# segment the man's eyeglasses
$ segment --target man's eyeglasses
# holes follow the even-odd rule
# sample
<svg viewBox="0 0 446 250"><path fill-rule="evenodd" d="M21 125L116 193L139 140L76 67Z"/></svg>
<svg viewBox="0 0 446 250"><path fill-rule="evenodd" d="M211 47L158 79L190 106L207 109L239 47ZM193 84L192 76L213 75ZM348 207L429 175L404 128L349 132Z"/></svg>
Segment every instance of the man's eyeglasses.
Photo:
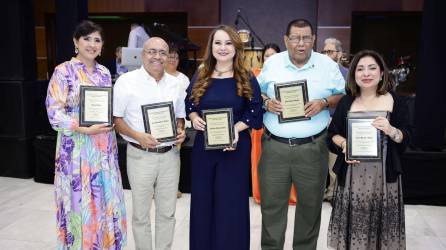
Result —
<svg viewBox="0 0 446 250"><path fill-rule="evenodd" d="M303 41L305 43L311 43L313 41L312 36L288 36L288 40L293 43L297 43L296 44L300 42L301 41Z"/></svg>
<svg viewBox="0 0 446 250"><path fill-rule="evenodd" d="M340 52L336 50L322 50L321 53L326 55L330 55L336 52Z"/></svg>
<svg viewBox="0 0 446 250"><path fill-rule="evenodd" d="M158 55L162 57L166 57L168 56L168 52L164 50L159 50L151 49L147 49L149 50L144 50L144 52L151 56L156 56L156 54L160 54Z"/></svg>

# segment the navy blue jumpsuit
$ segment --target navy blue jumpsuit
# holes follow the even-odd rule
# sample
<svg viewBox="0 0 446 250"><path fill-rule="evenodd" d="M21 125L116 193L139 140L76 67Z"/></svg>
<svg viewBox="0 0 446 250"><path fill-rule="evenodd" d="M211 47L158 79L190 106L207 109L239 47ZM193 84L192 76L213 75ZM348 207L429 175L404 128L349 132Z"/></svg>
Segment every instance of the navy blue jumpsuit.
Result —
<svg viewBox="0 0 446 250"><path fill-rule="evenodd" d="M204 151L204 137L201 131L197 132L192 152L190 232L190 250L248 250L250 243L249 194L249 179L251 147L251 141L248 129L239 133L239 140L235 151L210 150ZM187 91L186 104L186 111L188 115L194 111L201 115L201 110L224 108L233 108L234 124L241 120L250 127L258 129L262 126L262 100L258 83L254 77L250 81L253 91L253 96L251 100L237 95L235 78L226 78L222 79L211 79L210 85L197 106L189 99L194 82L191 83Z"/></svg>

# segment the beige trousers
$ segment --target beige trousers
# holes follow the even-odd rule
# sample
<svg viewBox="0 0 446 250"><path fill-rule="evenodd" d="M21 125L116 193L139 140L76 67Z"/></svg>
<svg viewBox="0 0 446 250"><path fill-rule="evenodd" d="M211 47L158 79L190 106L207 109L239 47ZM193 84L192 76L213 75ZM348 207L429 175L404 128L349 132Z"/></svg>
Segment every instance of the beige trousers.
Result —
<svg viewBox="0 0 446 250"><path fill-rule="evenodd" d="M127 172L132 192L132 204L133 208L132 225L135 242L135 246L137 250L152 250L152 240L150 214L152 199L154 197L156 211L155 218L155 250L164 250L171 249L174 234L175 222L175 214L180 168L180 161L179 152L176 147L165 153L159 153L147 152L136 148L128 144L127 149Z"/></svg>

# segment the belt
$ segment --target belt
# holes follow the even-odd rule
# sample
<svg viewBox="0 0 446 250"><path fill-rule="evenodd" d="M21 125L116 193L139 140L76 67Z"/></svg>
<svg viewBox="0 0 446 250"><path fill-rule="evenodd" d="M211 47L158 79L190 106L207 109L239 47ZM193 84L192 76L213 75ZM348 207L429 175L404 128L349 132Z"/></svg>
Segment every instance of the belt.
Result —
<svg viewBox="0 0 446 250"><path fill-rule="evenodd" d="M138 149L149 152L160 153L164 153L170 151L173 147L173 145L169 146L162 147L158 148L144 148L142 147L138 144L137 143L129 142L129 144Z"/></svg>
<svg viewBox="0 0 446 250"><path fill-rule="evenodd" d="M281 142L287 144L291 147L293 147L297 145L301 145L312 142L313 141L322 135L326 130L326 129L323 130L317 134L309 137L301 138L285 138L274 135L269 131L265 128L265 134L275 140L279 142Z"/></svg>

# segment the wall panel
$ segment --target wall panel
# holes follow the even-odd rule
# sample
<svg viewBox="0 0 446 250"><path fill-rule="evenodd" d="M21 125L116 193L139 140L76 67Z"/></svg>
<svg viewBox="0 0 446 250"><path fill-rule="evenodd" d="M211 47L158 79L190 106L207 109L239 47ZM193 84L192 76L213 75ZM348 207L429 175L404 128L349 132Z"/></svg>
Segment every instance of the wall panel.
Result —
<svg viewBox="0 0 446 250"><path fill-rule="evenodd" d="M88 8L89 12L94 13L120 12L144 12L145 6L145 0L124 0L126 1L118 0L89 0L88 3Z"/></svg>
<svg viewBox="0 0 446 250"><path fill-rule="evenodd" d="M201 27L189 27L188 32L189 38L193 43L198 44L202 47L201 48L197 53L197 58L202 58L204 55L208 38L210 33L214 28L214 26L205 26ZM193 53L189 53L189 59L193 58Z"/></svg>
<svg viewBox="0 0 446 250"><path fill-rule="evenodd" d="M273 42L278 44L282 50L285 48L283 37L286 31L286 27L289 22L290 21L297 18L304 18L308 20L316 27L317 21L317 1L311 0L282 0L276 4L272 1L268 0L248 0L244 1L232 0L222 0L221 7L222 23L234 26L238 9L240 9L242 15L250 24L250 25L262 40L265 43L269 43ZM237 28L240 29L245 29L248 27L240 19ZM259 42L255 42L255 46L261 46Z"/></svg>

